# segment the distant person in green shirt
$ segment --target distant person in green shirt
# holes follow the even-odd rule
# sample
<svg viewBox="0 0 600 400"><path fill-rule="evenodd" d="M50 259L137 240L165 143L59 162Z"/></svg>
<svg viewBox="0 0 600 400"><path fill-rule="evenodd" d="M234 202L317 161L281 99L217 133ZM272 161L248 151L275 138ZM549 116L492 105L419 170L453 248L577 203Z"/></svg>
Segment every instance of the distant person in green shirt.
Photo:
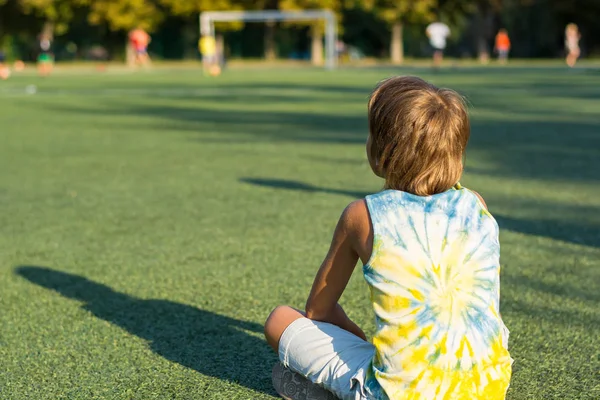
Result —
<svg viewBox="0 0 600 400"><path fill-rule="evenodd" d="M42 76L49 76L53 69L54 60L54 56L51 50L52 42L52 35L47 33L42 33L39 37L38 47L38 52L37 63L38 73Z"/></svg>

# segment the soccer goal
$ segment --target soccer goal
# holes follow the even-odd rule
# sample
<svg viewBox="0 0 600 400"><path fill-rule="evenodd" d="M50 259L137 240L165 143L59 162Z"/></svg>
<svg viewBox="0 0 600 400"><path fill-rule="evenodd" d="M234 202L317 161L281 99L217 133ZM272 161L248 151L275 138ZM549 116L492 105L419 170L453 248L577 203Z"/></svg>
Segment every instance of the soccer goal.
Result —
<svg viewBox="0 0 600 400"><path fill-rule="evenodd" d="M328 69L334 69L337 64L336 42L337 40L337 23L335 14L329 10L282 11L276 10L265 10L261 11L214 11L202 12L200 15L200 31L203 36L215 36L214 22L229 22L233 21L256 22L295 21L317 21L322 20L325 24L325 67Z"/></svg>

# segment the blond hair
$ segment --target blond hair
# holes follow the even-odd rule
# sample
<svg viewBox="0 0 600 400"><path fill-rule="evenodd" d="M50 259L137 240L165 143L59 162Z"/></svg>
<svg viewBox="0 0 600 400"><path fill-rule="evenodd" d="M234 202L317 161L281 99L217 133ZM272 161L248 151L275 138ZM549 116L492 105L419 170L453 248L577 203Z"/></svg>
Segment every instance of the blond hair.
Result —
<svg viewBox="0 0 600 400"><path fill-rule="evenodd" d="M385 179L385 189L395 189L422 196L426 196L444 192L456 184L462 175L463 167L463 157L470 134L470 126L464 98L454 91L437 87L417 77L406 76L390 78L380 83L372 93L368 106L369 128L372 142L371 155L377 166L378 171Z"/></svg>

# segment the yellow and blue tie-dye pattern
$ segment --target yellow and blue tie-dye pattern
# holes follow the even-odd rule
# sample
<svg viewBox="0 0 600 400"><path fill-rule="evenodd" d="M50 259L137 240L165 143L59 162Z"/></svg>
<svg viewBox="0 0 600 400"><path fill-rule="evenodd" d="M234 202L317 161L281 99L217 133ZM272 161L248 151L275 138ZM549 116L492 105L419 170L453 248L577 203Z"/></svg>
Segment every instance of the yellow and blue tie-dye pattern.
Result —
<svg viewBox="0 0 600 400"><path fill-rule="evenodd" d="M378 328L372 340L376 350L371 369L367 375L366 388L373 398L399 400L504 399L510 381L512 360L507 349L508 331L501 320L499 312L499 254L498 225L473 192L458 186L446 192L428 197L415 196L401 191L388 190L366 198L374 232L374 242L371 260L362 268L370 290Z"/></svg>

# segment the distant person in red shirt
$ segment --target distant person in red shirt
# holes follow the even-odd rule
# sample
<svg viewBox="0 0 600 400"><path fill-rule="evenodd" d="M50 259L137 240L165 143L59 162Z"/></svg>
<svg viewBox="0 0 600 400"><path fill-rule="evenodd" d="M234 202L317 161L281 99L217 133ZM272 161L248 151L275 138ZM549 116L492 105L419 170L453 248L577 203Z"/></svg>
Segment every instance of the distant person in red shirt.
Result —
<svg viewBox="0 0 600 400"><path fill-rule="evenodd" d="M501 64L506 64L508 59L511 43L506 29L500 29L497 34L495 40L495 49L498 55L498 59Z"/></svg>
<svg viewBox="0 0 600 400"><path fill-rule="evenodd" d="M150 62L149 56L147 52L147 47L151 40L150 36L141 28L133 29L129 34L129 40L132 47L135 53L135 63L143 66L147 66Z"/></svg>

